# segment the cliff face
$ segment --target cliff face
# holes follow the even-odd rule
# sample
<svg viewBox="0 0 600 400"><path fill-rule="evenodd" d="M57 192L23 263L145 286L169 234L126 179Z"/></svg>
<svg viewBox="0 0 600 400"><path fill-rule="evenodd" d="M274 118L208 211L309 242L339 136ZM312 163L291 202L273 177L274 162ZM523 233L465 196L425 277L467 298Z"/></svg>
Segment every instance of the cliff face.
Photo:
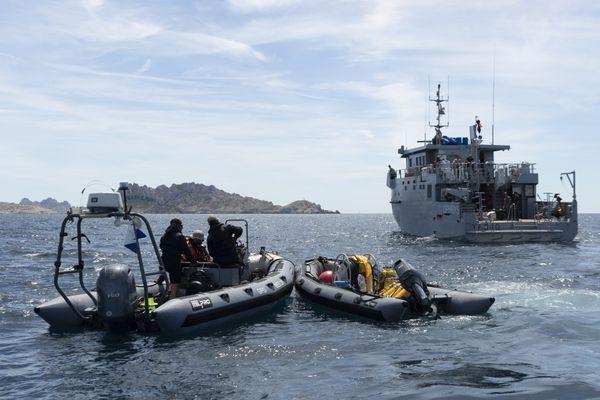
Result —
<svg viewBox="0 0 600 400"><path fill-rule="evenodd" d="M128 204L133 205L136 211L148 213L169 213L232 214L284 213L306 214L327 213L338 213L333 211L323 210L320 205L303 200L294 202L284 206L275 205L271 202L244 196L235 193L231 194L219 189L212 185L208 186L195 183L185 183L181 184L174 184L169 187L163 185L153 188L131 184L128 196Z"/></svg>

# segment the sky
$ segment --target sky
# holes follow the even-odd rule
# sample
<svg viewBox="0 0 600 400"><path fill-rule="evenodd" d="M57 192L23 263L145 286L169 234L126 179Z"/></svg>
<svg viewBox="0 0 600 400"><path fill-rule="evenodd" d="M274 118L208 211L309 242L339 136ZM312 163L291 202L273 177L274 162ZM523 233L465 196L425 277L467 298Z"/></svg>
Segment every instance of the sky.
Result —
<svg viewBox="0 0 600 400"><path fill-rule="evenodd" d="M37 202L48 197L84 206L88 193L116 189L122 180L150 186L195 182L282 205L305 199L344 213L390 213L390 192L385 183L388 165L405 168L396 150L433 136L433 117L427 99L439 82L450 99L448 136L466 136L476 114L483 122L483 143L508 144L512 150L496 154L496 162L533 162L539 175L538 194L554 191L570 202L572 189L560 173L575 170L580 213L600 213L600 190L594 160L598 157L600 89L600 2L579 0L528 1L376 0L240 0L216 1L1 0L0 15L0 201L17 202L26 197Z"/></svg>

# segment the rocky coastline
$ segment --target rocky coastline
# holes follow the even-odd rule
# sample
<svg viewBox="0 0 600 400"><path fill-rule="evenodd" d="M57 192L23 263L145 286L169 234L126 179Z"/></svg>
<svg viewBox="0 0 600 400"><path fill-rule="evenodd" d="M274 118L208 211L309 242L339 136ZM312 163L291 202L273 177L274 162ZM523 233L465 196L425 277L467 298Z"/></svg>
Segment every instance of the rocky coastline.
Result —
<svg viewBox="0 0 600 400"><path fill-rule="evenodd" d="M306 200L298 200L284 206L276 205L271 202L224 191L215 187L192 182L190 183L174 184L170 186L162 185L155 188L130 183L128 195L128 205L132 205L135 211L150 214L335 214L340 212L323 209L320 205ZM72 206L66 201L60 202L50 197L41 201L32 201L25 198L19 203L0 202L0 214L47 214L64 213Z"/></svg>

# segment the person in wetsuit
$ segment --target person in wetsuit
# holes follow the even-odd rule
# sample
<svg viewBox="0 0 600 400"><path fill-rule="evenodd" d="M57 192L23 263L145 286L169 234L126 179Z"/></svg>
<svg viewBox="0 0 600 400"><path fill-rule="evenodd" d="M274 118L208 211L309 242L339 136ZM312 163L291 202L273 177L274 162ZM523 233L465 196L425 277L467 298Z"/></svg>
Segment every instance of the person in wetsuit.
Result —
<svg viewBox="0 0 600 400"><path fill-rule="evenodd" d="M209 224L208 239L207 238L208 251L214 262L225 268L241 268L243 265L236 250L236 241L242 234L243 228L233 225L221 223L216 216L209 216L207 220Z"/></svg>
<svg viewBox="0 0 600 400"><path fill-rule="evenodd" d="M160 240L160 248L162 253L161 257L166 270L169 274L170 282L170 299L177 297L178 286L181 281L182 272L181 267L181 258L182 254L189 260L193 259L186 243L185 237L182 233L183 225L181 220L175 218L170 221L170 225L166 229Z"/></svg>

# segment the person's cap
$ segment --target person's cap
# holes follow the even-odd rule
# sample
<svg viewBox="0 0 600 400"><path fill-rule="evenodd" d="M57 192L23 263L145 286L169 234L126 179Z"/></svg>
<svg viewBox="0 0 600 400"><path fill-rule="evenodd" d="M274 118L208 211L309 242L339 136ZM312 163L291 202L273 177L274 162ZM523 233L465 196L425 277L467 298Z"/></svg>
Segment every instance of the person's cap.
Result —
<svg viewBox="0 0 600 400"><path fill-rule="evenodd" d="M219 221L217 217L213 215L209 215L211 216L208 216L207 221L209 224L218 223Z"/></svg>
<svg viewBox="0 0 600 400"><path fill-rule="evenodd" d="M177 218L173 218L170 222L171 225L183 225L181 220Z"/></svg>
<svg viewBox="0 0 600 400"><path fill-rule="evenodd" d="M192 238L197 239L204 240L205 236L204 237L204 232L200 230L193 231Z"/></svg>

